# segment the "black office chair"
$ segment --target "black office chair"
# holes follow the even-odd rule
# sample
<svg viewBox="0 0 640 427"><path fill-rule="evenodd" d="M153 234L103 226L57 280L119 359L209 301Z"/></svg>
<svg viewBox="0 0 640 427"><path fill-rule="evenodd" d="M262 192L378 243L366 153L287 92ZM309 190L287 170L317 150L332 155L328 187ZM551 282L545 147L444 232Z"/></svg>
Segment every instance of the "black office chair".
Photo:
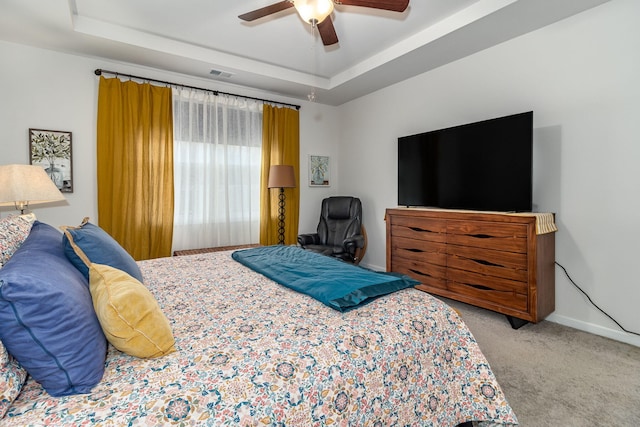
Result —
<svg viewBox="0 0 640 427"><path fill-rule="evenodd" d="M302 248L329 256L335 257L354 264L358 264L364 255L367 243L366 232L362 223L362 208L360 199L346 196L328 197L322 201L320 220L316 233L298 235L298 242Z"/></svg>

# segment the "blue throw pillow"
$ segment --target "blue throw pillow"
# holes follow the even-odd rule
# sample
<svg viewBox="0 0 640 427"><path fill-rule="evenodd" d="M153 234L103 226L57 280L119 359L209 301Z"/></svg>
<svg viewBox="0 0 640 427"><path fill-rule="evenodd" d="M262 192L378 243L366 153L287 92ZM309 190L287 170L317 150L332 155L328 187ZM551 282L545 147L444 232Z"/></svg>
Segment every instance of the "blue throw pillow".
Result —
<svg viewBox="0 0 640 427"><path fill-rule="evenodd" d="M143 281L142 274L136 262L126 250L120 246L120 244L101 228L93 224L88 222L88 218L85 218L80 226L76 227L61 227L64 232L63 238L65 254L76 268L89 280L89 266L93 263L107 265L118 269L124 271L141 282Z"/></svg>
<svg viewBox="0 0 640 427"><path fill-rule="evenodd" d="M7 350L50 395L55 396L88 393L101 379L104 371L107 343L94 310L87 282L82 275L69 261L64 253L61 233L49 225L36 221L28 237L0 271L0 337Z"/></svg>

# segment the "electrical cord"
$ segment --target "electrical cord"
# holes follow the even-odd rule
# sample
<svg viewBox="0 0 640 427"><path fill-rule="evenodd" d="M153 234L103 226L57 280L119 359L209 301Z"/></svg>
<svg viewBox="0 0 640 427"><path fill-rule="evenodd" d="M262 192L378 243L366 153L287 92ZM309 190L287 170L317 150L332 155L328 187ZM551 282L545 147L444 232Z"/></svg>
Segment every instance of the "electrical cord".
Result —
<svg viewBox="0 0 640 427"><path fill-rule="evenodd" d="M592 305L611 320L623 331L627 333L635 335L640 336L640 333L632 331L626 329L617 321L611 316L602 309L596 304L593 301L590 297L581 287L577 285L567 272L566 268L556 261L555 260L555 264L559 266L562 269L569 280L588 300Z"/></svg>

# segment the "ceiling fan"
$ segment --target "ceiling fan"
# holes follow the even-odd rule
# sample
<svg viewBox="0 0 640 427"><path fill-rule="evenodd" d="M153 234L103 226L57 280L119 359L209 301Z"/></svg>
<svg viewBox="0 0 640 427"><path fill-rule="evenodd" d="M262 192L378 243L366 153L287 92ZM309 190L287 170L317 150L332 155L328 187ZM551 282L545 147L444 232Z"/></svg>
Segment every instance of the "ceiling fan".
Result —
<svg viewBox="0 0 640 427"><path fill-rule="evenodd" d="M332 21L330 16L334 9L334 5L344 5L365 7L399 12L403 12L408 6L410 0L284 0L256 10L239 15L239 18L246 21L252 21L294 7L303 20L318 28L318 31L325 46L331 45L338 42L338 38Z"/></svg>

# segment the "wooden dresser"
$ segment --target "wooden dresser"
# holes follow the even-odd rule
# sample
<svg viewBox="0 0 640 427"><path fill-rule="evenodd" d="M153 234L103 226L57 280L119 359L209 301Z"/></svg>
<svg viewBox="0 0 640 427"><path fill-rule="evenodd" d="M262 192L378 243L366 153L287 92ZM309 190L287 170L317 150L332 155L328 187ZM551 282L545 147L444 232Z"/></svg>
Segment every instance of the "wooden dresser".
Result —
<svg viewBox="0 0 640 427"><path fill-rule="evenodd" d="M387 255L387 271L404 273L422 282L416 287L427 292L492 310L506 315L513 327L517 328L528 322L538 322L555 310L555 233L536 234L536 216L532 215L414 208L386 209Z"/></svg>

